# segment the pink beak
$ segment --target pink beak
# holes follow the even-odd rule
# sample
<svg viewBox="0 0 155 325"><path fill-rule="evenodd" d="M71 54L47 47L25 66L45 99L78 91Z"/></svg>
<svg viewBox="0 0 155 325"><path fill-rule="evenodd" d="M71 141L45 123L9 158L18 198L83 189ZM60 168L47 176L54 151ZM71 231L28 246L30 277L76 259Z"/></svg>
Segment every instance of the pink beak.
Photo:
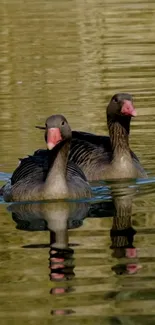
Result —
<svg viewBox="0 0 155 325"><path fill-rule="evenodd" d="M129 100L124 100L121 111L122 114L125 115L134 117L137 116L137 113L131 101Z"/></svg>
<svg viewBox="0 0 155 325"><path fill-rule="evenodd" d="M60 129L58 128L50 128L49 130L48 128L47 135L47 147L50 151L53 147L55 147L56 144L62 140L62 135L61 137Z"/></svg>

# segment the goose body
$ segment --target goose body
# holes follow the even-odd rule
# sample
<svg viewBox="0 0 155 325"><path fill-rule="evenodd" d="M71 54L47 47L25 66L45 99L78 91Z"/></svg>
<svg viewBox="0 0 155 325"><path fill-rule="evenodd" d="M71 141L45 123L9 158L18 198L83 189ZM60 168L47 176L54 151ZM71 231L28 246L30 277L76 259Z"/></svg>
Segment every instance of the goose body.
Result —
<svg viewBox="0 0 155 325"><path fill-rule="evenodd" d="M136 111L134 107L131 95L125 93L121 93L113 96L107 108L107 123L110 137L94 136L90 134L84 136L80 139L73 138L71 148L69 159L77 163L78 165L83 171L89 180L110 179L139 178L146 178L147 176L137 157L130 149L129 144L130 122L132 116L136 116Z"/></svg>
<svg viewBox="0 0 155 325"><path fill-rule="evenodd" d="M67 161L70 148L71 135L71 131L67 121L62 115L55 115L47 119L46 124L46 130L48 138L47 145L49 149L45 151L46 155L46 160L44 154L31 156L24 158L14 172L9 183L6 184L3 189L3 196L6 201L33 201L51 199L78 198L91 196L91 189L84 174L81 169L72 162Z"/></svg>
<svg viewBox="0 0 155 325"><path fill-rule="evenodd" d="M69 160L77 164L82 170L89 181L107 179L143 178L147 178L147 175L134 152L132 152L129 146L130 120L132 116L136 116L136 111L133 105L131 94L121 93L113 96L107 108L107 123L109 131L109 136L102 136L84 132L72 131L72 138L69 156ZM43 156L46 161L46 150L38 150L33 154Z"/></svg>
<svg viewBox="0 0 155 325"><path fill-rule="evenodd" d="M104 135L103 137L103 143L95 145L94 143L87 142L86 140L82 140L74 139L72 141L70 153L69 157L70 161L76 162L76 163L83 171L89 181L98 180L110 180L130 178L147 178L147 174L141 165L138 158L134 153L135 152L130 151L126 153L122 150L114 159L111 151L106 151L104 145Z"/></svg>

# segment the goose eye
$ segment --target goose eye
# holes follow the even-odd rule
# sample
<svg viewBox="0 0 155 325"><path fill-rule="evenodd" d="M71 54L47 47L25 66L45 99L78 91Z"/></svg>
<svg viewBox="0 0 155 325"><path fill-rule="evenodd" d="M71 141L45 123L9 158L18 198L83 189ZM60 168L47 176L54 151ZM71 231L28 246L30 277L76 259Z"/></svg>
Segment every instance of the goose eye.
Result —
<svg viewBox="0 0 155 325"><path fill-rule="evenodd" d="M114 97L113 100L116 104L118 101L117 97Z"/></svg>
<svg viewBox="0 0 155 325"><path fill-rule="evenodd" d="M64 125L65 123L66 122L62 121L61 125Z"/></svg>

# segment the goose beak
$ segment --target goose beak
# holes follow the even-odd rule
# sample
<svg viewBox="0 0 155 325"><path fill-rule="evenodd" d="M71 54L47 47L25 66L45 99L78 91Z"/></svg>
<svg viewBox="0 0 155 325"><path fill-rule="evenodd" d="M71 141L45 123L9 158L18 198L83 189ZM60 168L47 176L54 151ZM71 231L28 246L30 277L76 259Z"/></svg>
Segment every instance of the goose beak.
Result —
<svg viewBox="0 0 155 325"><path fill-rule="evenodd" d="M122 114L125 115L133 117L137 116L137 113L131 101L129 100L124 100L123 103L121 111Z"/></svg>
<svg viewBox="0 0 155 325"><path fill-rule="evenodd" d="M58 128L49 128L47 131L47 147L50 151L51 150L54 148L56 144L62 140L62 135L61 137L60 129Z"/></svg>

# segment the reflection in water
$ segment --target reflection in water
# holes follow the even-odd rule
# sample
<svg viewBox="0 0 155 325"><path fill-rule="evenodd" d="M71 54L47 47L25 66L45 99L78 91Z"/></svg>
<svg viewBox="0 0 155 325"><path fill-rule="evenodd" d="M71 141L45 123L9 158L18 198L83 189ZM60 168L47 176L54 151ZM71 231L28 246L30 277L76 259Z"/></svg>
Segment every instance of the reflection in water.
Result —
<svg viewBox="0 0 155 325"><path fill-rule="evenodd" d="M132 213L132 204L133 198L137 191L136 187L132 186L131 188L130 183L126 183L126 187L124 183L118 183L111 186L112 195L115 207L115 214L113 218L113 222L112 227L110 233L112 243L110 248L114 250L112 256L119 259L126 257L127 259L136 258L137 256L136 248L133 245L134 235L136 234L136 230L132 226L132 219L131 221ZM135 263L127 262L125 263L120 263L112 267L112 268L115 273L120 275L125 273L130 274L136 273L140 266Z"/></svg>
<svg viewBox="0 0 155 325"><path fill-rule="evenodd" d="M36 203L16 204L16 203L9 205L8 210L12 212L12 216L13 220L17 223L17 229L29 231L34 231L49 230L53 227L57 226L60 230L60 224L63 230L68 227L68 229L76 228L81 226L84 219L89 211L89 205L85 202L80 203L57 201L58 202L46 203Z"/></svg>
<svg viewBox="0 0 155 325"><path fill-rule="evenodd" d="M1 112L0 127L1 135L0 148L1 152L0 171L11 173L17 165L17 157L22 157L44 146L42 134L34 129L35 124L42 124L46 116L60 113L66 115L73 129L89 131L98 134L107 134L105 108L112 94L120 91L129 92L133 95L138 114L132 125L130 142L132 150L136 153L145 169L155 175L155 147L154 143L155 133L155 117L154 113L155 101L154 83L155 67L155 5L154 0L127 1L123 0L57 1L39 0L6 0L1 2L1 43L0 98ZM154 265L155 257L155 186L150 184L143 186L141 182L139 194L132 202L132 218L126 217L126 226L115 212L115 219L109 218L114 215L113 208L108 209L108 218L103 218L106 214L105 204L93 206L89 211L90 218L80 219L68 218L69 241L77 246L67 246L74 249L76 254L70 253L71 259L76 257L76 267L72 270L77 275L70 281L49 281L47 267L51 262L47 262L50 240L47 245L48 223L38 212L38 217L33 218L30 211L24 218L18 214L14 215L14 219L19 229L15 229L15 223L11 221L1 200L0 205L0 251L1 255L0 266L0 281L1 285L0 302L0 322L9 325L13 323L25 325L29 323L40 325L52 323L50 311L75 310L76 316L62 317L64 325L102 324L109 325L155 325L155 319L155 269ZM142 269L131 275L127 270L127 265L132 263L137 265L141 263ZM65 289L65 294L48 294L56 288ZM120 265L121 273L124 264L123 274L119 276L113 268ZM4 183L8 175L1 173L0 180ZM113 296L109 301L106 296L112 292ZM111 229L111 244L108 230ZM132 248L134 257L130 258ZM68 292L67 288L75 289ZM61 322L62 318L54 321ZM76 228L79 224L83 227Z"/></svg>
<svg viewBox="0 0 155 325"><path fill-rule="evenodd" d="M18 228L15 232L16 236L16 269L11 275L13 280L12 284L12 297L6 293L7 301L7 307L12 308L10 315L16 316L14 311L15 305L20 304L21 294L23 298L20 305L27 306L31 314L37 311L39 317L47 317L70 314L73 322L78 315L81 325L87 317L89 325L94 323L96 318L102 318L106 325L117 324L125 325L128 321L132 324L137 324L135 316L137 315L139 324L145 324L146 319L138 315L145 314L144 302L148 303L147 308L151 311L150 301L154 300L154 272L154 254L150 260L147 254L151 252L147 240L150 227L142 229L143 219L141 213L135 211L135 201L146 203L145 198L139 195L137 186L128 182L123 184L118 182L109 184L115 208L111 209L111 218L104 218L106 209L106 202L96 203L90 207L84 203L55 202L51 203L17 204L10 205L9 209ZM27 295L23 294L24 287L30 286ZM8 268L8 257L4 255L4 260ZM41 242L45 233L45 243ZM9 260L13 270L13 260ZM144 236L144 230L148 231L147 236ZM18 280L18 288L16 276L23 281ZM153 244L154 231L151 238ZM150 325L151 323L154 319L150 317ZM8 289L6 284L3 291ZM15 247L11 246L11 253ZM110 201L110 209L113 203ZM14 303L13 297L17 297ZM46 230L41 232L37 230ZM47 236L49 239L47 244Z"/></svg>
<svg viewBox="0 0 155 325"><path fill-rule="evenodd" d="M73 291L72 287L66 284L65 282L71 281L75 275L74 270L75 266L74 261L74 250L69 247L68 238L68 228L73 228L81 226L82 221L87 215L90 206L86 203L76 203L62 202L58 201L53 203L23 204L13 204L9 206L8 210L12 212L12 216L13 220L17 222L17 228L23 230L34 231L46 230L48 229L50 233L50 241L49 245L50 249L49 254L49 266L50 272L49 277L52 282L52 287L49 294L55 295L59 294L63 294ZM69 314L74 311L67 309L53 310L52 309L51 314L62 315ZM31 249L34 245L23 246ZM40 247L40 244L37 245Z"/></svg>
<svg viewBox="0 0 155 325"><path fill-rule="evenodd" d="M81 226L83 219L90 215L92 219L92 210L94 206L94 216L100 218L103 207L107 205L103 202L90 206L86 203L52 202L54 203L15 204L10 205L8 209L12 212L12 218L17 224L18 229L30 231L48 230L50 234L50 238L48 246L50 247L49 254L49 276L52 286L50 290L50 295L55 296L68 295L74 292L75 289L72 284L75 276L75 266L74 249L71 248L69 244L68 229L75 229ZM127 274L129 275L134 274L139 270L140 266L138 263L136 249L133 244L134 236L136 232L132 226L131 215L132 217L132 204L133 198L136 192L136 188L128 186L130 184L123 184L118 182L111 185L111 193L113 198L114 210L112 225L110 232L111 242L110 248L113 250L112 257L117 258L118 262L110 268L117 275ZM63 315L75 313L75 308L55 308L51 310L51 315ZM104 294L105 299L115 299L119 292L111 290L110 292ZM25 248L34 248L46 247L36 243L35 245L24 245ZM123 259L122 263L119 261Z"/></svg>
<svg viewBox="0 0 155 325"><path fill-rule="evenodd" d="M57 248L57 242L55 242L52 246L52 241L51 239L50 248L50 259L49 257L50 265L50 281L55 282L55 286L51 289L50 294L57 295L68 293L73 291L73 290L72 286L68 286L64 285L60 286L57 286L57 282L68 281L69 281L73 279L75 275L74 270L75 266L74 263L74 259L73 254L74 256L74 250L66 246L66 248ZM67 309L58 309L50 311L52 314L61 315L63 315L68 314L73 312L73 310Z"/></svg>

